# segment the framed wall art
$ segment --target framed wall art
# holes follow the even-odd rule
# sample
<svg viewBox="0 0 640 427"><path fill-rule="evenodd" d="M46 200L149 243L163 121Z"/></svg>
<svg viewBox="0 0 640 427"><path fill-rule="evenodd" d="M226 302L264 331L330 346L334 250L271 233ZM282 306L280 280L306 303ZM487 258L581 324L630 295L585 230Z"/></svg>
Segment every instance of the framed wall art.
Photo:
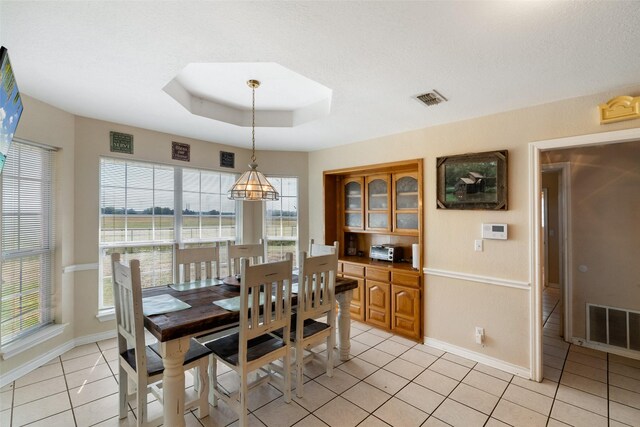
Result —
<svg viewBox="0 0 640 427"><path fill-rule="evenodd" d="M442 209L489 210L507 210L507 174L508 150L496 151L441 157L437 158L437 208Z"/></svg>

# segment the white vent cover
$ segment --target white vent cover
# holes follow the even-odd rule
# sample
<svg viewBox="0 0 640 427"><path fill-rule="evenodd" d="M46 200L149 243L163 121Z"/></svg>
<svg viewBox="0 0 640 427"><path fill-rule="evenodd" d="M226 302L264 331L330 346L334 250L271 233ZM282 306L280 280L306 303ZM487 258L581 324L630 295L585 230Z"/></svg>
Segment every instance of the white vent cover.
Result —
<svg viewBox="0 0 640 427"><path fill-rule="evenodd" d="M426 93L418 96L416 98L428 106L432 106L444 102L449 101L435 89L431 92Z"/></svg>
<svg viewBox="0 0 640 427"><path fill-rule="evenodd" d="M640 312L624 309L592 304L587 304L587 340L594 342L636 351L640 351Z"/></svg>

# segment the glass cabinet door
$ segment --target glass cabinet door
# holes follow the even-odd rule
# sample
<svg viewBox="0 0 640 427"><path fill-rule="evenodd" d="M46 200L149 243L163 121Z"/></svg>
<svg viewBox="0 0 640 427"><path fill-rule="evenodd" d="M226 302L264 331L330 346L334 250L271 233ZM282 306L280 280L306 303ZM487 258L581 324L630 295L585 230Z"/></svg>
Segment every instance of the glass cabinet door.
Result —
<svg viewBox="0 0 640 427"><path fill-rule="evenodd" d="M367 177L367 220L366 229L384 230L386 231L390 230L390 219L389 215L390 209L390 179L388 175L380 175Z"/></svg>
<svg viewBox="0 0 640 427"><path fill-rule="evenodd" d="M417 234L419 226L419 218L418 214L419 204L419 199L418 195L419 189L417 174L413 173L403 173L399 174L394 174L393 178L394 186L394 198L395 202L394 211L394 231L407 232L410 234Z"/></svg>
<svg viewBox="0 0 640 427"><path fill-rule="evenodd" d="M363 230L363 177L356 177L354 178L345 178L343 187L344 195L344 223L345 229L352 230Z"/></svg>

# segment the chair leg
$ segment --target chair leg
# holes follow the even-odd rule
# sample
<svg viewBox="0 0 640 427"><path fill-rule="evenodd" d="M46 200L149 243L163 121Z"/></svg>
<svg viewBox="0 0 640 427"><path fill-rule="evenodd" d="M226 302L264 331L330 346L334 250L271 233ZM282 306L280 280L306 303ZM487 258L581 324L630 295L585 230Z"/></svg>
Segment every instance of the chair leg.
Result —
<svg viewBox="0 0 640 427"><path fill-rule="evenodd" d="M208 391L209 397L208 401L211 406L216 407L217 405L217 397L215 392L217 389L217 359L213 355L209 355L209 364L208 368L209 384L209 389Z"/></svg>
<svg viewBox="0 0 640 427"><path fill-rule="evenodd" d="M128 388L128 376L126 371L120 365L119 370L119 378L118 376L119 384L119 418L123 419L127 417L127 410Z"/></svg>
<svg viewBox="0 0 640 427"><path fill-rule="evenodd" d="M146 425L147 419L147 395L148 389L146 384L142 384L138 383L137 398L137 426L141 427Z"/></svg>
<svg viewBox="0 0 640 427"><path fill-rule="evenodd" d="M199 367L196 372L200 386L198 393L198 409L197 414L198 418L203 418L209 415L209 392L210 382L208 381L208 377L205 373L208 369L209 364L207 358L207 363Z"/></svg>
<svg viewBox="0 0 640 427"><path fill-rule="evenodd" d="M200 376L199 367L194 367L193 370L193 383L194 391L199 392L200 386Z"/></svg>
<svg viewBox="0 0 640 427"><path fill-rule="evenodd" d="M294 351L296 356L296 396L302 399L304 391L302 388L304 386L302 385L304 378L304 349L300 346L296 346Z"/></svg>
<svg viewBox="0 0 640 427"><path fill-rule="evenodd" d="M240 380L241 382L240 386L239 407L240 412L239 417L239 427L248 427L247 401L248 395L248 373L243 370L240 376Z"/></svg>
<svg viewBox="0 0 640 427"><path fill-rule="evenodd" d="M330 334L327 338L327 348L326 373L328 377L333 377L334 357L334 348L335 336Z"/></svg>
<svg viewBox="0 0 640 427"><path fill-rule="evenodd" d="M283 393L284 391L284 400L287 404L291 402L291 353L287 345L287 348L283 357L283 364L284 388ZM303 354L299 355L303 357Z"/></svg>

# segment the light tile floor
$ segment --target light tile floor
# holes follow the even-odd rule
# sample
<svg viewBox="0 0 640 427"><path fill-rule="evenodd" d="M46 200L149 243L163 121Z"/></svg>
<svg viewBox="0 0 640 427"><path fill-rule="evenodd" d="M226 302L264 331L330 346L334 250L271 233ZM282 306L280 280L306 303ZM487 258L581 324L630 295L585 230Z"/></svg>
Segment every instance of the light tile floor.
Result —
<svg viewBox="0 0 640 427"><path fill-rule="evenodd" d="M280 392L271 385L265 385L251 392L249 402L251 424L255 426L444 426L625 426L640 426L640 361L633 360L564 343L558 336L559 320L557 290L545 291L544 310L545 319L544 334L545 380L540 383L529 381L455 355L412 342L357 322L352 323L352 360L338 364L332 379L326 376L321 365L314 362L306 368L305 397L285 404ZM114 339L75 348L0 390L0 426L135 426L135 414L131 410L127 419L118 421L117 356ZM186 413L187 426L216 426L237 425L237 417L222 403L207 417L199 421L191 410ZM220 383L229 388L238 387L234 374L221 369ZM163 410L158 402L150 401L149 408L152 418ZM187 386L193 383L188 375Z"/></svg>

